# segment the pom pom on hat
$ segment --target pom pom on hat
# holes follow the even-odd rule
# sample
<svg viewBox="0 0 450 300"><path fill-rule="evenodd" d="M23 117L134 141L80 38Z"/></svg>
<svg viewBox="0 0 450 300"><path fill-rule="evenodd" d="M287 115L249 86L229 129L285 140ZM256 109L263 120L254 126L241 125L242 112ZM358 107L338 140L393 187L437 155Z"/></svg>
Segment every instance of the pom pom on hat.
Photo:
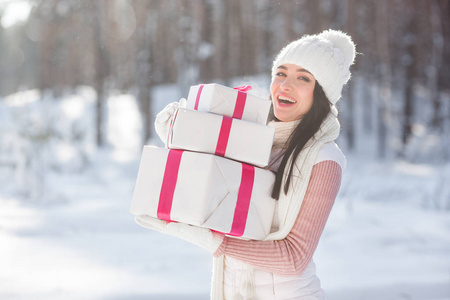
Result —
<svg viewBox="0 0 450 300"><path fill-rule="evenodd" d="M354 61L356 53L355 50L355 46L353 42L350 37L346 34L340 31L332 30L326 30L320 34L320 36L330 41L336 48L340 49L343 54L345 59L348 66L352 65Z"/></svg>
<svg viewBox="0 0 450 300"><path fill-rule="evenodd" d="M353 63L356 55L355 46L350 36L340 31L334 30L328 30L316 35L306 35L296 41L292 42L282 49L274 61L272 69L272 78L276 75L277 69L280 65L287 64L294 64L303 67L311 73L322 87L329 101L334 105L340 99L343 86L349 80L351 76L349 68Z"/></svg>

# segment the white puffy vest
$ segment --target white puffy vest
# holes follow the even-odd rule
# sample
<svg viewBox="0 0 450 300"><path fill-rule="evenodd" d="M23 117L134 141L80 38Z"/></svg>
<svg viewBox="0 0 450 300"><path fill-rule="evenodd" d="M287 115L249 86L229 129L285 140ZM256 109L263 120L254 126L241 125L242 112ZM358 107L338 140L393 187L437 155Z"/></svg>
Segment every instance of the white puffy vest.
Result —
<svg viewBox="0 0 450 300"><path fill-rule="evenodd" d="M225 300L326 300L325 294L321 287L319 278L316 275L316 269L314 261L312 259L305 271L299 276L294 277L282 276L255 268L238 260L225 256L224 265L224 294ZM332 160L337 162L344 170L346 165L345 158L340 150L334 142L330 142L323 145L318 154L315 164L327 160ZM278 221L275 217L273 227L278 227Z"/></svg>

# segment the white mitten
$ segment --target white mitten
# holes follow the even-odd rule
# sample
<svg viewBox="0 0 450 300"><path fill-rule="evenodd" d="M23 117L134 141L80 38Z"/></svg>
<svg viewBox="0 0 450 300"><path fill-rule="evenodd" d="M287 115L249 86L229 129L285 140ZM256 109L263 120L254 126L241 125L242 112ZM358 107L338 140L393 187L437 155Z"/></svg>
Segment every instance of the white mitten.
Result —
<svg viewBox="0 0 450 300"><path fill-rule="evenodd" d="M136 221L140 226L151 229L180 238L205 249L211 253L215 253L223 241L224 235L219 233L213 232L210 229L198 227L186 224L174 222L167 222L159 219L144 215L136 216Z"/></svg>
<svg viewBox="0 0 450 300"><path fill-rule="evenodd" d="M186 107L186 99L182 98L179 102L174 102L170 103L160 112L156 115L155 124L155 130L158 135L163 142L166 143L170 125L170 121L172 116L179 107L184 108Z"/></svg>

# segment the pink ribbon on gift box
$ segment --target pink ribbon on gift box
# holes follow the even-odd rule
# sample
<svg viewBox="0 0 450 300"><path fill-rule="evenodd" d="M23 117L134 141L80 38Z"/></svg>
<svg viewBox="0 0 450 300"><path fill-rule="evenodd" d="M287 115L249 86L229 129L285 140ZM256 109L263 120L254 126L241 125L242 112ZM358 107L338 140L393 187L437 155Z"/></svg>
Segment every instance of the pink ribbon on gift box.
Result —
<svg viewBox="0 0 450 300"><path fill-rule="evenodd" d="M232 227L229 234L235 236L242 236L245 230L246 220L247 220L254 181L255 169L252 165L242 164L242 172L241 181L238 193L237 200L233 220Z"/></svg>
<svg viewBox="0 0 450 300"><path fill-rule="evenodd" d="M252 87L248 85L244 86L238 87L233 88L238 91L234 111L232 117L223 116L221 127L219 133L218 141L216 146L215 155L221 156L225 156L228 141L232 123L232 119L242 119L242 117L244 110L247 96L246 92L252 89ZM200 99L204 84L201 84L198 90L194 107L194 110L198 110Z"/></svg>
<svg viewBox="0 0 450 300"><path fill-rule="evenodd" d="M157 218L171 222L170 214L172 206L174 193L177 182L178 174L182 156L184 151L180 150L169 150L163 180L161 187L160 195L157 212ZM226 234L234 236L242 236L245 230L246 223L249 210L254 181L255 169L252 165L242 164L242 170L241 181L238 192L237 200L230 232Z"/></svg>
<svg viewBox="0 0 450 300"><path fill-rule="evenodd" d="M215 151L215 154L224 158L226 150L231 129L233 119L229 117L225 116L223 116L220 130Z"/></svg>
<svg viewBox="0 0 450 300"><path fill-rule="evenodd" d="M237 119L241 119L243 114L244 109L247 95L246 92L252 89L252 87L248 85L245 86L235 87L234 89L238 91L237 97L236 99L236 103L232 117L233 118ZM198 108L201 96L204 86L204 84L201 84L197 92L196 101L194 105L194 110L198 110Z"/></svg>
<svg viewBox="0 0 450 300"><path fill-rule="evenodd" d="M175 189L182 155L184 151L178 150L169 150L165 170L161 187L160 195L157 212L157 218L168 221L171 221L170 217L170 213Z"/></svg>
<svg viewBox="0 0 450 300"><path fill-rule="evenodd" d="M252 89L253 88L249 85L245 85L245 86L236 87L233 89L235 89L242 92L246 92Z"/></svg>

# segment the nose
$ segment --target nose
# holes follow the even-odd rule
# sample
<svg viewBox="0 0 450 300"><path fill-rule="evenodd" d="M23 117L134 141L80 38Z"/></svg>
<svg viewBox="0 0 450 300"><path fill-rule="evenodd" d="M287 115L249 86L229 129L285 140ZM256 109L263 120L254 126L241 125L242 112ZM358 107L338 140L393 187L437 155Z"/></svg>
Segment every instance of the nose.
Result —
<svg viewBox="0 0 450 300"><path fill-rule="evenodd" d="M291 90L293 86L293 82L292 82L291 78L287 77L281 82L280 86L281 90L285 91L289 91Z"/></svg>

